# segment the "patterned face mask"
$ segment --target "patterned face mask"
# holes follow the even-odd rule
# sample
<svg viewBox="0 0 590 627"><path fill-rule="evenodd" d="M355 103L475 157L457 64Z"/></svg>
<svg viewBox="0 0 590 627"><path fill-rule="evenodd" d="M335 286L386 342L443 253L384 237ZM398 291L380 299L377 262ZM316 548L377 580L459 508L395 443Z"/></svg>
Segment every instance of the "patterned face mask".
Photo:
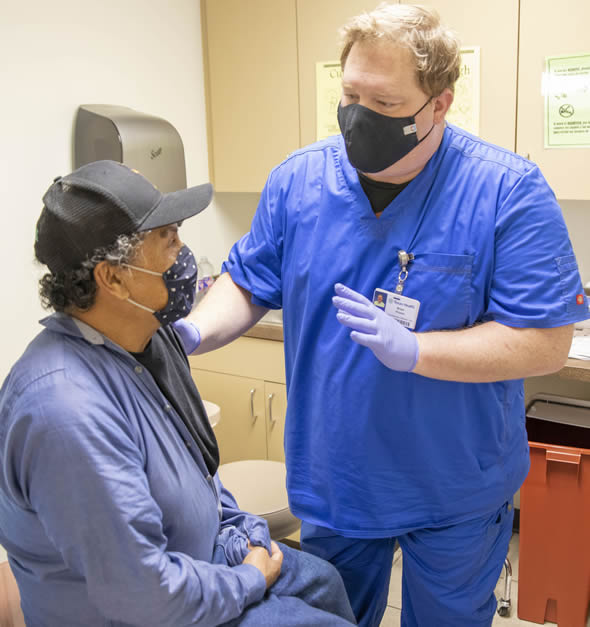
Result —
<svg viewBox="0 0 590 627"><path fill-rule="evenodd" d="M195 299L197 276L197 265L193 254L189 247L184 244L179 252L175 262L166 272L161 273L134 266L129 264L122 264L128 267L149 274L162 277L168 292L168 301L164 308L157 311L127 298L130 303L153 314L163 326L171 323L186 316L191 310Z"/></svg>

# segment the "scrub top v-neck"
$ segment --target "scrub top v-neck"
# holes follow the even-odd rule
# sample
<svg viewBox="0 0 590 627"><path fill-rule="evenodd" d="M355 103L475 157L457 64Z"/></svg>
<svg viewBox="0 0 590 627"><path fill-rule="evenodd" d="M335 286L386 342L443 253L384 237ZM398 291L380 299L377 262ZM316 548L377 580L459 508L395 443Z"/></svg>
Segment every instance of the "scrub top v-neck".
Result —
<svg viewBox="0 0 590 627"><path fill-rule="evenodd" d="M439 148L427 164L377 218L348 158L340 135L296 151L270 173L250 230L232 249L224 267L236 283L252 293L252 302L283 311L288 400L285 440L290 506L296 516L349 537L389 537L411 529L448 525L486 514L509 500L525 478L529 465L522 380L475 384L438 380L387 369L368 349L352 342L348 330L338 323L332 301L334 283L340 282L371 298L376 288L394 291L399 276L398 251L413 253L403 295L421 302L415 331L453 330L492 320L509 326L544 328L565 325L587 317L587 307L576 304L576 295L584 292L559 206L536 165L448 125Z"/></svg>

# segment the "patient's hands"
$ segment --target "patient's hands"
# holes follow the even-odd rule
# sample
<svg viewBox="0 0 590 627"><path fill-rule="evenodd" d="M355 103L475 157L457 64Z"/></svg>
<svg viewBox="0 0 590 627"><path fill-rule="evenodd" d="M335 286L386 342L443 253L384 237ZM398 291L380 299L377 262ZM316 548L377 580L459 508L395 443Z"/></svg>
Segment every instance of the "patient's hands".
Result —
<svg viewBox="0 0 590 627"><path fill-rule="evenodd" d="M283 555L277 544L273 540L271 547L272 554L270 555L266 548L258 546L254 546L249 543L248 547L250 551L243 561L244 564L249 564L255 566L265 577L267 589L274 584L280 574L283 559Z"/></svg>

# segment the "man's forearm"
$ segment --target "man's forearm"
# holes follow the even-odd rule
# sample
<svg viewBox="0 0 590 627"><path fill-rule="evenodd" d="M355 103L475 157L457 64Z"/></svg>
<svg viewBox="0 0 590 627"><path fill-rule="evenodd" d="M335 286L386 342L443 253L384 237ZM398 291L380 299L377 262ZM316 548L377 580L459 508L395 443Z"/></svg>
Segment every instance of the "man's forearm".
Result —
<svg viewBox="0 0 590 627"><path fill-rule="evenodd" d="M470 328L457 331L422 333L417 334L419 345L419 358L413 372L434 379L468 382L488 382L538 376L552 373L560 369L565 363L571 343L574 325L543 329L509 327L495 322L489 322Z"/></svg>
<svg viewBox="0 0 590 627"><path fill-rule="evenodd" d="M199 330L201 337L200 345L193 354L202 354L221 347L229 343L241 335L258 321L269 309L251 303L251 293L235 284L228 273L224 273L216 280L194 312L186 319L195 323Z"/></svg>

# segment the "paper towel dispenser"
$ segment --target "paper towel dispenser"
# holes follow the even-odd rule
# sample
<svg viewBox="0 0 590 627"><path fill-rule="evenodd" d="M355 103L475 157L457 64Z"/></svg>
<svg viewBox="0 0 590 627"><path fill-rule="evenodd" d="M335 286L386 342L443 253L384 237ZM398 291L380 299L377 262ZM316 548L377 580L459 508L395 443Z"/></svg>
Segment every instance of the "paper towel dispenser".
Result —
<svg viewBox="0 0 590 627"><path fill-rule="evenodd" d="M164 119L136 111L123 106L98 104L79 105L75 123L74 140L74 169L96 160L108 159L121 162L137 170L164 193L186 188L186 175L184 149L180 135L172 125Z"/></svg>

